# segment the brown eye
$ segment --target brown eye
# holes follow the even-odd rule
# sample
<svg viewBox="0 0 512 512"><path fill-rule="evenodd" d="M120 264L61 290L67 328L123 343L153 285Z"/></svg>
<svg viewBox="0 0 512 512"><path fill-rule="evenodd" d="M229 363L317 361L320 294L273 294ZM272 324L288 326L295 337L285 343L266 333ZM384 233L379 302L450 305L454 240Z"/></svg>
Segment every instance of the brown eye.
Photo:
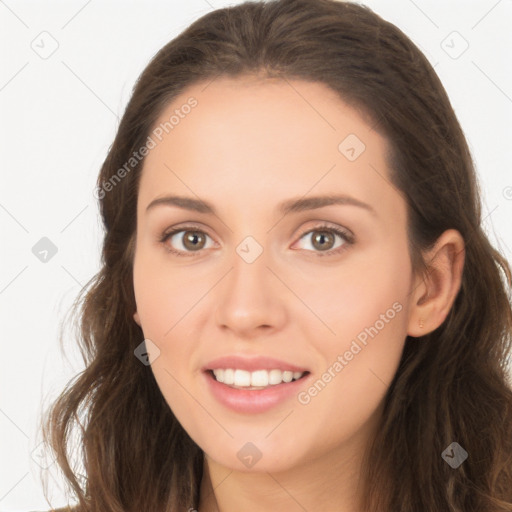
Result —
<svg viewBox="0 0 512 512"><path fill-rule="evenodd" d="M337 228L332 227L325 225L327 226L320 226L305 233L301 236L300 241L304 240L310 244L312 248L304 247L301 247L320 256L340 253L350 245L354 243L354 237L349 233Z"/></svg>
<svg viewBox="0 0 512 512"><path fill-rule="evenodd" d="M203 233L196 231L184 231L185 235L182 238L183 243L184 247L188 250L195 250L202 249L205 244L206 239Z"/></svg>
<svg viewBox="0 0 512 512"><path fill-rule="evenodd" d="M320 250L327 250L332 249L335 242L335 238L333 234L326 231L312 231L313 235L312 239L312 243L314 247Z"/></svg>
<svg viewBox="0 0 512 512"><path fill-rule="evenodd" d="M169 252L180 255L191 255L213 246L212 242L208 247L207 245L209 239L211 243L212 241L210 236L198 229L177 228L161 236L160 241L166 248Z"/></svg>

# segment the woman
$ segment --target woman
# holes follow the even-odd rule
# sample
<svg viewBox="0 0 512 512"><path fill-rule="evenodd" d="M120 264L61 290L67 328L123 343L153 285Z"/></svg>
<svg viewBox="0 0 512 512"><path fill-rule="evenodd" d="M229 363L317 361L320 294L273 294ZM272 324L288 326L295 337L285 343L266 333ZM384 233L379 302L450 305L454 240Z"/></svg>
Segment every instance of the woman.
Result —
<svg viewBox="0 0 512 512"><path fill-rule="evenodd" d="M77 498L79 511L228 511L235 510L418 511L512 511L512 394L507 377L512 315L506 291L512 280L507 261L491 246L482 229L477 181L467 143L442 85L426 58L400 30L361 5L327 0L280 0L243 4L204 15L158 53L140 76L96 184L104 226L103 266L81 301L81 347L88 365L48 411L44 434ZM71 427L81 431L82 472L70 466Z"/></svg>

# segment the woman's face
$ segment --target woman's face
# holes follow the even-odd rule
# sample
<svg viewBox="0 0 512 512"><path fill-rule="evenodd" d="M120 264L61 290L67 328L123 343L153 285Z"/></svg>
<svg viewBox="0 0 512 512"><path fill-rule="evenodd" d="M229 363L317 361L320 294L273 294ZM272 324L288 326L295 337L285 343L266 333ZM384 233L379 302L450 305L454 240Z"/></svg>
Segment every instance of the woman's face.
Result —
<svg viewBox="0 0 512 512"><path fill-rule="evenodd" d="M189 435L216 463L240 471L282 471L316 460L336 461L358 453L376 430L386 392L397 369L407 332L413 277L407 240L405 200L391 183L385 158L386 141L327 87L319 83L219 78L190 88L164 110L155 128L141 178L138 202L134 282L137 311L133 318L141 325L152 360L151 368L165 399Z"/></svg>

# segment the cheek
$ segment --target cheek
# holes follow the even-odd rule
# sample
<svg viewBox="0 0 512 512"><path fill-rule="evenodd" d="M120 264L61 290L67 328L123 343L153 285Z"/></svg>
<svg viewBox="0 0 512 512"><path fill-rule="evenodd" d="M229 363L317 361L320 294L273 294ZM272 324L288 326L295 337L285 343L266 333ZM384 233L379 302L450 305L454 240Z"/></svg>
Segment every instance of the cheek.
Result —
<svg viewBox="0 0 512 512"><path fill-rule="evenodd" d="M185 414L192 404L187 402L187 396L182 387L192 370L190 366L192 345L186 342L187 334L183 330L187 324L187 314L200 297L197 282L188 281L182 278L186 272L170 271L170 266L162 264L162 259L140 251L134 263L134 288L137 307L141 322L144 338L152 341L159 348L159 356L151 363L151 369L164 398L176 416Z"/></svg>
<svg viewBox="0 0 512 512"><path fill-rule="evenodd" d="M337 336L317 338L315 342L317 351L322 355L323 364L311 386L304 389L300 397L306 424L309 418L314 417L316 425L323 425L323 444L326 449L332 449L331 444L350 437L361 430L365 424L378 415L385 396L396 373L400 361L406 334L406 311L401 301L397 299L400 294L389 291L394 283L384 279L380 286L354 288L350 300L345 301L345 308L337 311L328 320Z"/></svg>
<svg viewBox="0 0 512 512"><path fill-rule="evenodd" d="M177 392L176 378L180 382L190 378L190 372L198 370L193 366L196 361L194 357L195 344L190 342L196 336L196 332L203 324L208 315L201 313L206 296L218 278L214 272L205 268L200 271L191 267L173 265L169 263L164 251L141 250L134 261L134 287L136 302L144 336L155 343L160 351L159 357L151 365L159 384L165 392L165 397L171 399Z"/></svg>
<svg viewBox="0 0 512 512"><path fill-rule="evenodd" d="M379 320L380 316L390 309L388 317L392 319L393 329L405 327L404 315L396 315L392 308L395 303L400 304L394 308L405 307L411 279L411 266L405 242L398 244L376 244L372 250L354 252L336 266L309 268L300 273L289 277L298 296L302 298L314 314L297 316L296 320L302 323L303 330L314 325L324 331L322 336L311 334L311 339L320 339L324 348L326 340L333 351Z"/></svg>
<svg viewBox="0 0 512 512"><path fill-rule="evenodd" d="M314 287L310 293L311 305L331 331L322 336L312 336L317 350L323 357L325 368L321 370L326 372L318 384L319 395L318 406L322 403L327 409L329 404L336 403L351 411L361 411L360 420L374 408L383 397L397 370L407 332L407 318L406 301L410 283L410 263L407 253L396 249L385 251L381 250L363 260L354 261L338 273L334 271L327 287L321 291ZM338 409L341 418L346 412ZM311 390L313 395L318 391Z"/></svg>
<svg viewBox="0 0 512 512"><path fill-rule="evenodd" d="M190 279L190 272L185 269L173 268L166 261L162 251L147 252L141 251L135 259L133 272L134 276L134 289L136 302L145 337L160 339L171 338L172 330L200 298L200 291L205 287L200 285L200 280Z"/></svg>

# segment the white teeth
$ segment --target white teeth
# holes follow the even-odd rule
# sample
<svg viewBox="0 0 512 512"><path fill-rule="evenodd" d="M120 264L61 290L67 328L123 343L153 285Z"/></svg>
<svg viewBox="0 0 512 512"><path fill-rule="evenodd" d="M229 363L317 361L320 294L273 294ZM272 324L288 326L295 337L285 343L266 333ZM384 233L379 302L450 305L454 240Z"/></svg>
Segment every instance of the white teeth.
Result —
<svg viewBox="0 0 512 512"><path fill-rule="evenodd" d="M283 383L288 383L292 381L301 378L304 372L282 371L278 369L266 370L259 370L252 372L239 369L214 369L213 373L217 381L235 387L250 388L262 388Z"/></svg>
<svg viewBox="0 0 512 512"><path fill-rule="evenodd" d="M283 381L287 383L291 382L293 378L293 372L289 371L284 371L282 377Z"/></svg>
<svg viewBox="0 0 512 512"><path fill-rule="evenodd" d="M265 370L257 370L259 371L252 372L250 375L251 386L260 387L264 387L268 385L269 383L269 372ZM239 384L237 383L237 385L241 385Z"/></svg>
<svg viewBox="0 0 512 512"><path fill-rule="evenodd" d="M234 385L239 386L247 387L251 385L251 373L247 371L238 369L237 368L234 372Z"/></svg>
<svg viewBox="0 0 512 512"><path fill-rule="evenodd" d="M226 384L230 385L234 384L234 370L232 369L225 369L223 372L223 382Z"/></svg>
<svg viewBox="0 0 512 512"><path fill-rule="evenodd" d="M271 371L267 373L269 373L268 382L270 385L274 385L279 384L282 382L282 372L276 369Z"/></svg>

